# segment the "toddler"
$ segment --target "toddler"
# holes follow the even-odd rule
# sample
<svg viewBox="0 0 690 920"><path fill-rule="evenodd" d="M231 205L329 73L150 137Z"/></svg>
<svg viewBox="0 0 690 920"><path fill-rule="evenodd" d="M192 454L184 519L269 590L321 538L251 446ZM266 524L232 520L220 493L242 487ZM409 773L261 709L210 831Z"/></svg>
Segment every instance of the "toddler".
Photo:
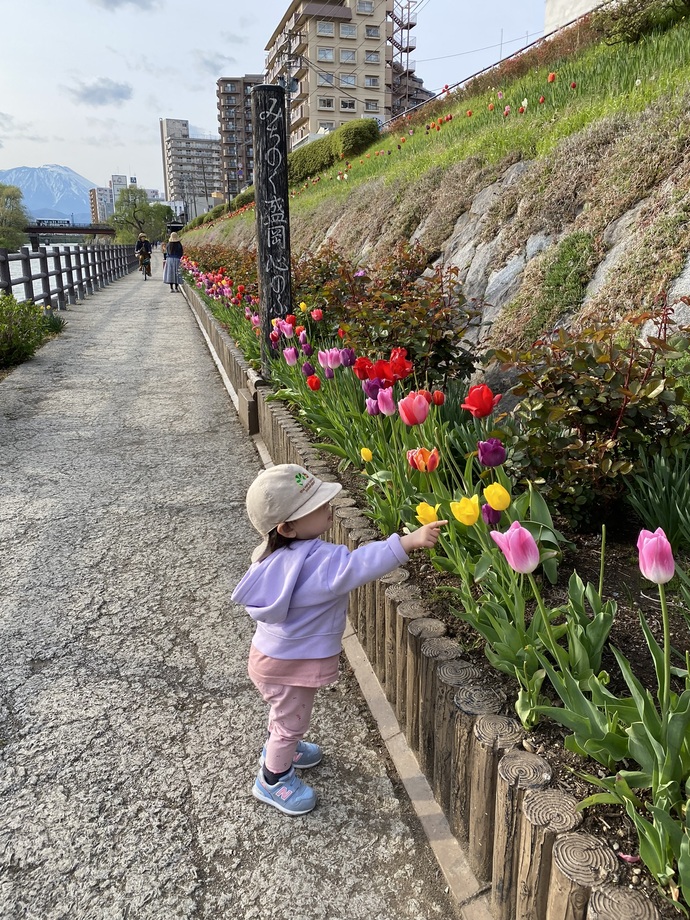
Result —
<svg viewBox="0 0 690 920"><path fill-rule="evenodd" d="M330 502L342 488L339 483L324 482L296 464L280 464L260 473L247 492L247 516L264 539L252 555L252 565L233 592L232 599L245 606L257 625L249 654L248 674L269 707L268 738L260 758L260 768L252 790L254 797L288 815L308 814L316 805L316 792L299 778L295 770L316 766L323 757L319 745L302 740L308 729L316 690L336 681L349 591L377 579L408 560L408 554L415 549L435 546L444 521L434 522L401 537L395 534L387 539L358 547L355 551L320 540L332 523Z"/></svg>

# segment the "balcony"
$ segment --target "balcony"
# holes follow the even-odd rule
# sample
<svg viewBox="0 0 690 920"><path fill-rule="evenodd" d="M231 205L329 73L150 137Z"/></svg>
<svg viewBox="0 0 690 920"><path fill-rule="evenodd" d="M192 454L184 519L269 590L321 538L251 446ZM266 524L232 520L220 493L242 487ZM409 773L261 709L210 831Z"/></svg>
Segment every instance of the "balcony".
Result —
<svg viewBox="0 0 690 920"><path fill-rule="evenodd" d="M307 34L306 32L293 32L291 36L290 49L290 53L293 57L306 51L308 45Z"/></svg>

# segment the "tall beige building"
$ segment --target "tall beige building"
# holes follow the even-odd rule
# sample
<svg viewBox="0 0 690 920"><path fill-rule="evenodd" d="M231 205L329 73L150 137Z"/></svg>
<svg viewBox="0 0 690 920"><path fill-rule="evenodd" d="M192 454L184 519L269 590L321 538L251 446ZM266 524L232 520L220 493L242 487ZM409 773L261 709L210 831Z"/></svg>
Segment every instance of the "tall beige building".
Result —
<svg viewBox="0 0 690 920"><path fill-rule="evenodd" d="M545 17L545 35L561 27L590 11L600 4L601 0L546 0Z"/></svg>
<svg viewBox="0 0 690 920"><path fill-rule="evenodd" d="M225 199L229 201L248 185L253 184L254 161L251 107L251 91L254 86L264 83L263 74L252 74L239 77L223 77L217 81L217 95L222 183Z"/></svg>
<svg viewBox="0 0 690 920"><path fill-rule="evenodd" d="M329 0L322 2L292 1L266 46L267 82L284 84L288 92L290 147L294 149L352 120L367 117L387 121L393 113L393 61L395 50L390 40L398 26L389 18L396 8L410 9L412 2L396 0ZM406 67L410 67L409 52L413 46L408 40L412 22L402 28L403 41L399 42L406 56Z"/></svg>
<svg viewBox="0 0 690 920"><path fill-rule="evenodd" d="M223 200L221 172L220 141L216 137L191 137L189 122L184 119L169 119L160 119L160 125L166 201L180 202L186 221L205 213Z"/></svg>

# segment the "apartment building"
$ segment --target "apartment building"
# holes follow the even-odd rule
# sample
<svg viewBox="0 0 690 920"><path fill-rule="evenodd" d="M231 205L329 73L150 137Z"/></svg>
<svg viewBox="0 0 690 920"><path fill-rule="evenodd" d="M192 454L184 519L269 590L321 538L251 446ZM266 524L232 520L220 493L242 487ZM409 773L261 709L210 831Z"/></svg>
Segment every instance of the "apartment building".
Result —
<svg viewBox="0 0 690 920"><path fill-rule="evenodd" d="M253 87L264 82L263 74L251 74L240 77L223 77L217 81L217 98L222 186L225 200L230 201L244 188L253 183L254 165L253 136L251 110L251 92Z"/></svg>
<svg viewBox="0 0 690 920"><path fill-rule="evenodd" d="M545 15L545 35L561 27L590 11L600 4L601 0L546 0Z"/></svg>
<svg viewBox="0 0 690 920"><path fill-rule="evenodd" d="M216 137L191 137L188 119L160 119L161 142L166 201L177 201L182 203L183 217L188 220L205 213L222 200L223 192L220 147L220 140Z"/></svg>
<svg viewBox="0 0 690 920"><path fill-rule="evenodd" d="M101 187L89 188L89 195L91 222L95 224L105 223L113 213L113 205L112 192L110 188Z"/></svg>
<svg viewBox="0 0 690 920"><path fill-rule="evenodd" d="M389 40L393 33L393 22L387 19L394 6L394 0L331 0L327 2L309 2L305 0L292 0L266 47L267 83L282 83L287 89L290 146L291 150L354 119L370 117L385 121L392 116L393 49Z"/></svg>

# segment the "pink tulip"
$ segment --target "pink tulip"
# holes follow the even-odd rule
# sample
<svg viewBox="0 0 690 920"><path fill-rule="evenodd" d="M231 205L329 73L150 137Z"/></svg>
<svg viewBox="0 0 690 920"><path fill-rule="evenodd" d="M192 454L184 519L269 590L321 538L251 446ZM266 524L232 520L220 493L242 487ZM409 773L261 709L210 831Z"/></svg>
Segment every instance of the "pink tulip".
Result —
<svg viewBox="0 0 690 920"><path fill-rule="evenodd" d="M426 420L429 412L429 404L424 396L413 392L398 402L398 409L400 416L405 424L409 426L413 426L421 424Z"/></svg>
<svg viewBox="0 0 690 920"><path fill-rule="evenodd" d="M298 359L298 352L296 347L287 347L283 349L283 353L286 363L290 366L296 366Z"/></svg>
<svg viewBox="0 0 690 920"><path fill-rule="evenodd" d="M539 550L533 536L516 520L504 534L498 531L491 531L490 535L503 553L509 565L514 571L524 574L528 574L534 571L539 563Z"/></svg>
<svg viewBox="0 0 690 920"><path fill-rule="evenodd" d="M642 575L647 579L658 585L666 584L674 577L675 565L671 546L662 528L658 528L654 533L643 529L640 533L637 543L639 554L639 565Z"/></svg>
<svg viewBox="0 0 690 920"><path fill-rule="evenodd" d="M387 416L392 416L397 412L395 400L393 394L393 388L380 388L377 394L377 401L380 412Z"/></svg>

